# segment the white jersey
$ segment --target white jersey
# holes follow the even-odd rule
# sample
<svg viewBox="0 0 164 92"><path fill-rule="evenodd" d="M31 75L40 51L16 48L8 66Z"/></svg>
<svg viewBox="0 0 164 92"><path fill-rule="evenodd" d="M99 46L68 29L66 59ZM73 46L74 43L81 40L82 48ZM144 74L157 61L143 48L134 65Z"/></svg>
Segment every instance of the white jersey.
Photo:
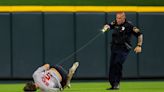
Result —
<svg viewBox="0 0 164 92"><path fill-rule="evenodd" d="M59 92L62 87L60 83L60 81L56 74L52 70L48 70L46 71L43 66L41 67L40 67L34 72L33 76L34 82L38 84L40 89L44 92Z"/></svg>

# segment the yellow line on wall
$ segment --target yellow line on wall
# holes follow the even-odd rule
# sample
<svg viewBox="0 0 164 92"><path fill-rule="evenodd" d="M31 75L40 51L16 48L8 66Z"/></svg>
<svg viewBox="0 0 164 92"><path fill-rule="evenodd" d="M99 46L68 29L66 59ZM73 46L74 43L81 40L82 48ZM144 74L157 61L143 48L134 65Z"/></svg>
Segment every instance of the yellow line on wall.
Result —
<svg viewBox="0 0 164 92"><path fill-rule="evenodd" d="M129 12L164 12L164 6L0 6L0 12L116 12L120 11Z"/></svg>

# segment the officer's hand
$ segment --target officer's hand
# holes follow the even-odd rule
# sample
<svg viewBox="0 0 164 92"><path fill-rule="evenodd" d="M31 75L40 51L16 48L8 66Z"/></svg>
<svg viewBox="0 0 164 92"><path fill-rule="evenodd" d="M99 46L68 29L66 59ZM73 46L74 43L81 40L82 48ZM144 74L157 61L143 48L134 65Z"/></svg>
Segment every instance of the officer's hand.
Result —
<svg viewBox="0 0 164 92"><path fill-rule="evenodd" d="M110 26L106 24L106 26L105 24L102 30L102 32L106 32L109 28L110 30Z"/></svg>
<svg viewBox="0 0 164 92"><path fill-rule="evenodd" d="M134 50L135 53L138 54L136 53L141 53L142 49L140 46L136 46Z"/></svg>

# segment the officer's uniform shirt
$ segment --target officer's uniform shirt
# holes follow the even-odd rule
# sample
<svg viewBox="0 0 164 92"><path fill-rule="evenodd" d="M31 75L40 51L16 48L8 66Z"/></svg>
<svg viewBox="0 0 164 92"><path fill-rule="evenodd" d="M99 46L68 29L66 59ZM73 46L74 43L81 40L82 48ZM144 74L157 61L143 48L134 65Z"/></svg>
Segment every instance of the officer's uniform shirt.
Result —
<svg viewBox="0 0 164 92"><path fill-rule="evenodd" d="M117 21L114 21L109 24L109 25L112 30L113 28L112 41L112 45L115 45L121 47L127 47L127 45L130 46L129 49L132 45L131 46L131 41L132 35L135 35L137 37L142 34L139 30L137 31L133 29L137 29L138 28L134 26L129 22L125 21L123 24L119 25L115 22Z"/></svg>

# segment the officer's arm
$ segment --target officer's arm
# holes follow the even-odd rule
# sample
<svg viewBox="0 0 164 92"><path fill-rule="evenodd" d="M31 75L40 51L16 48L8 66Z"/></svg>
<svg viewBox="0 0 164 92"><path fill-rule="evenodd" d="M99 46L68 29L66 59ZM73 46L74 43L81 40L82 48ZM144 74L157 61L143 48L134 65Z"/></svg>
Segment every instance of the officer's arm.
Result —
<svg viewBox="0 0 164 92"><path fill-rule="evenodd" d="M133 50L137 53L140 53L142 50L141 45L142 47L143 40L143 36L139 29L137 27L133 27L133 32L138 38L137 45L135 49Z"/></svg>
<svg viewBox="0 0 164 92"><path fill-rule="evenodd" d="M102 32L106 32L107 31L114 28L115 22L114 20L113 22L112 22L109 24L104 25L103 30L102 28Z"/></svg>
<svg viewBox="0 0 164 92"><path fill-rule="evenodd" d="M143 36L139 29L136 27L135 28L134 26L133 31L138 38L137 46L140 46L141 48L143 41Z"/></svg>
<svg viewBox="0 0 164 92"><path fill-rule="evenodd" d="M138 41L137 46L140 46L141 48L143 41L143 36L142 33L139 37L138 35Z"/></svg>
<svg viewBox="0 0 164 92"><path fill-rule="evenodd" d="M102 30L100 31L105 32L109 30L110 30L110 25L106 24L106 26L105 24Z"/></svg>

